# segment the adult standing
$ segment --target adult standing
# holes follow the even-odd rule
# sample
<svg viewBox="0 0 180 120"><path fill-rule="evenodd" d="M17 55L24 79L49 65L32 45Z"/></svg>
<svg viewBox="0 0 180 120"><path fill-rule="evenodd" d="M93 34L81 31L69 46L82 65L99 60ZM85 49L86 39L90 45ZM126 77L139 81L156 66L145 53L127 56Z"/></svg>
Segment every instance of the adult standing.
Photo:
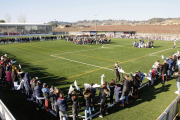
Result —
<svg viewBox="0 0 180 120"><path fill-rule="evenodd" d="M119 68L118 63L115 63L114 70L114 74L116 77L115 82L117 82L117 78L118 78L120 82L120 75L118 69Z"/></svg>
<svg viewBox="0 0 180 120"><path fill-rule="evenodd" d="M139 83L141 80L141 76L140 76L138 71L137 73L136 71L135 76L133 76L132 72L131 75L133 79L133 88L134 98L138 98L138 91Z"/></svg>
<svg viewBox="0 0 180 120"><path fill-rule="evenodd" d="M133 79L128 76L130 75L125 75L125 78L124 78L122 73L121 72L121 76L124 82L124 84L121 97L122 104L119 106L124 107L124 103L124 99L126 99L126 102L125 103L128 104L129 104L128 99L128 95L131 89L132 84L133 80Z"/></svg>

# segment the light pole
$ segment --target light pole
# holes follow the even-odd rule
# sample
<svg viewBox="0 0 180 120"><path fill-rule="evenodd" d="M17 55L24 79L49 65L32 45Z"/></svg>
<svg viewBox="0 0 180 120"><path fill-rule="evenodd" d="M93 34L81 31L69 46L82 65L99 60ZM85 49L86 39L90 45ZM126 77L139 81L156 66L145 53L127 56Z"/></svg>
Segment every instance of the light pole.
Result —
<svg viewBox="0 0 180 120"><path fill-rule="evenodd" d="M55 27L56 29L56 19L54 19Z"/></svg>
<svg viewBox="0 0 180 120"><path fill-rule="evenodd" d="M95 29L96 35L97 37L96 25L96 16L98 15L94 15L95 17Z"/></svg>

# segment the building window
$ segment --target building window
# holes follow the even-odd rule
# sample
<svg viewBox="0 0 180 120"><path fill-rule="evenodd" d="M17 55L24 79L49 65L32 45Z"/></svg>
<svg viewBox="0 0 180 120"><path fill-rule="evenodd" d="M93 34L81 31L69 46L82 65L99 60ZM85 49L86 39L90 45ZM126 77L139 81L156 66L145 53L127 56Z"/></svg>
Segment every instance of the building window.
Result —
<svg viewBox="0 0 180 120"><path fill-rule="evenodd" d="M32 34L31 27L32 26L25 26L25 34Z"/></svg>
<svg viewBox="0 0 180 120"><path fill-rule="evenodd" d="M7 26L0 26L0 35L8 35Z"/></svg>
<svg viewBox="0 0 180 120"><path fill-rule="evenodd" d="M19 35L24 35L25 33L25 26L17 26L17 33L21 34Z"/></svg>
<svg viewBox="0 0 180 120"><path fill-rule="evenodd" d="M31 34L37 34L37 29L38 31L37 26L32 26L31 32L33 33Z"/></svg>

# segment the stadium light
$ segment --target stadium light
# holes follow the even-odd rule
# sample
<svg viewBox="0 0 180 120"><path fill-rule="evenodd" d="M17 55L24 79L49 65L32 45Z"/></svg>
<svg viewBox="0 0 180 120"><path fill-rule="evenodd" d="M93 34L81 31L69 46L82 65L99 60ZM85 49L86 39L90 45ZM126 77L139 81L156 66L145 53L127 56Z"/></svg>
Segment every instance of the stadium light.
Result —
<svg viewBox="0 0 180 120"><path fill-rule="evenodd" d="M96 16L98 15L95 15L95 29L96 35L97 37L96 26Z"/></svg>

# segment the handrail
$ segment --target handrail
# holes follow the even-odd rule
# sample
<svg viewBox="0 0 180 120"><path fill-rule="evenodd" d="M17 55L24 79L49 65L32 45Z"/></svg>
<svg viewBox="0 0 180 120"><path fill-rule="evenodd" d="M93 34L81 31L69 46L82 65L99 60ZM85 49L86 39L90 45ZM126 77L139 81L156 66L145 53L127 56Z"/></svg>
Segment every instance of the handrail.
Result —
<svg viewBox="0 0 180 120"><path fill-rule="evenodd" d="M1 100L0 98L0 118L3 120L16 120L9 110L8 109Z"/></svg>
<svg viewBox="0 0 180 120"><path fill-rule="evenodd" d="M157 119L158 120L162 120L165 116L165 115L169 114L168 113L178 101L180 99L180 95L178 95L173 101L164 111ZM179 111L175 111L177 112ZM174 113L176 114L178 113ZM174 115L174 117L175 117L175 116Z"/></svg>

